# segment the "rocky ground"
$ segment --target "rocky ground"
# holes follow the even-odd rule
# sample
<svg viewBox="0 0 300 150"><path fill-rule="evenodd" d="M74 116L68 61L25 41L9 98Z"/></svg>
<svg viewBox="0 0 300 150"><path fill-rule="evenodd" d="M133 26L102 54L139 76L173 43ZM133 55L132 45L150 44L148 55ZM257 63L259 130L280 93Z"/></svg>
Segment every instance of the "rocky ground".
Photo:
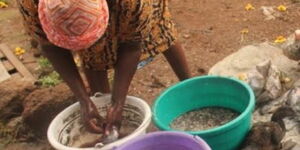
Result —
<svg viewBox="0 0 300 150"><path fill-rule="evenodd" d="M223 58L236 51L243 46L251 44L264 42L268 41L272 43L279 36L288 37L295 29L300 28L299 16L300 18L300 7L298 0L274 0L270 1L252 0L243 1L239 0L171 0L171 4L170 8L179 31L179 39L185 49L186 54L193 76L205 75L211 67ZM0 113L1 121L0 128L4 130L0 133L0 138L8 139L7 142L17 136L21 139L19 143L9 145L6 149L14 150L25 149L52 149L43 142L33 145L24 139L35 139L41 135L22 134L24 130L32 128L37 129L38 133L44 133L48 121L58 112L66 106L72 103L74 99L68 89L64 84L60 84L55 87L42 89L30 83L20 80L12 79L0 84ZM29 37L26 35L22 25L20 14L16 8L15 1L11 0L8 8L0 9L0 43L5 43L13 50L17 47L25 48L26 52L23 56L23 62L30 71L38 78L40 74L37 68L39 67L38 59L34 57L36 50L31 47ZM176 78L166 61L162 56L158 56L153 62L142 69L138 71L131 86L130 94L145 99L150 105L159 93L167 87L177 82ZM274 12L268 14L275 17L270 20L266 20L267 16L263 13L262 6L270 6L274 7ZM286 11L278 11L277 8L280 4L287 7ZM11 129L20 129L20 135L16 135ZM245 6L250 3L254 9L246 10ZM35 125L40 122L36 118L43 118L44 124ZM43 115L48 112L52 112L46 117ZM18 124L27 125L26 129ZM8 124L12 127L9 129L6 128Z"/></svg>
<svg viewBox="0 0 300 150"><path fill-rule="evenodd" d="M238 78L248 83L254 91L256 98L256 104L253 119L254 126L257 125L253 130L253 136L249 143L253 142L259 149L263 149L263 146L269 147L268 150L276 150L275 148L271 148L268 146L280 145L282 142L284 146L283 150L296 150L300 145L300 111L299 107L300 103L299 94L300 94L299 83L299 69L300 67L298 62L287 58L283 53L283 51L278 44L266 43L251 45L242 48L238 51L232 54L213 66L209 72L209 74L213 75L230 76ZM272 142L268 141L269 137L280 139L278 142ZM289 148L290 143L299 146L294 149ZM275 129L280 121L284 127Z"/></svg>

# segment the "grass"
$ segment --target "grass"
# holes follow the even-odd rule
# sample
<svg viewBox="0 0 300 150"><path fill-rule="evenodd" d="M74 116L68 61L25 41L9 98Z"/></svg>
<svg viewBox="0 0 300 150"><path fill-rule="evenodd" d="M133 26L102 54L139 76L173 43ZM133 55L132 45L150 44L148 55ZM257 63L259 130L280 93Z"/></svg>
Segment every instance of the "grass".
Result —
<svg viewBox="0 0 300 150"><path fill-rule="evenodd" d="M40 67L40 69L44 69L53 68L52 65L48 59L44 57L41 57L38 59L38 63Z"/></svg>
<svg viewBox="0 0 300 150"><path fill-rule="evenodd" d="M43 87L49 87L54 86L62 82L62 81L58 73L54 71L52 72L48 75L44 76L39 79L38 80L38 81L41 85Z"/></svg>
<svg viewBox="0 0 300 150"><path fill-rule="evenodd" d="M41 75L40 76L38 80L38 84L42 86L43 87L50 87L55 86L60 83L62 82L62 80L58 73L54 71L53 67L49 60L43 57L42 57L38 59L39 69L38 69Z"/></svg>
<svg viewBox="0 0 300 150"><path fill-rule="evenodd" d="M9 2L6 0L0 0L0 2L3 2L7 4Z"/></svg>

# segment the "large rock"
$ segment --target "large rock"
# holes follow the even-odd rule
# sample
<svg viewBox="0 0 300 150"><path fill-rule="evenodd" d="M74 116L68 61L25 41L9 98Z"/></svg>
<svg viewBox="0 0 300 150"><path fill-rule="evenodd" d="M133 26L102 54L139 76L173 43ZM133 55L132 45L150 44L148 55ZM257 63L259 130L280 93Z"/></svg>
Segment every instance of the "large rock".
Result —
<svg viewBox="0 0 300 150"><path fill-rule="evenodd" d="M247 46L242 48L236 52L227 57L212 67L209 72L210 75L235 76L240 73L245 73L249 71L257 65L267 60L271 60L272 64L276 66L282 71L286 73L287 73L287 75L293 79L297 80L300 76L299 67L297 62L289 59L284 55L281 49L272 45L268 43L261 43L263 44L259 44Z"/></svg>
<svg viewBox="0 0 300 150"><path fill-rule="evenodd" d="M295 33L288 37L287 41L285 43L281 45L282 50L283 48L283 53L288 57L291 59L296 60L300 60L300 30L296 30Z"/></svg>
<svg viewBox="0 0 300 150"><path fill-rule="evenodd" d="M27 96L34 90L36 89L32 81L25 80L21 78L12 78L6 81L5 81L0 84L0 115L1 121L5 122L14 117L18 116L22 113L23 109L22 103L26 96Z"/></svg>
<svg viewBox="0 0 300 150"><path fill-rule="evenodd" d="M26 97L24 101L24 111L22 115L23 117L24 123L30 127L37 135L42 135L40 136L46 135L47 128L54 117L65 108L74 103L75 99L72 93L66 84L60 84L56 86L49 88L45 88L36 90Z"/></svg>

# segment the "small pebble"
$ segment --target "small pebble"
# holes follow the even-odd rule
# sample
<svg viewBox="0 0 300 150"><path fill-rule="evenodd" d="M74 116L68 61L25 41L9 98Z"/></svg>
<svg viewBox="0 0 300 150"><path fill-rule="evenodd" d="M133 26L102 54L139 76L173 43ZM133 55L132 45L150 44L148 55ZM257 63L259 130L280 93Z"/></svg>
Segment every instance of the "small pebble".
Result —
<svg viewBox="0 0 300 150"><path fill-rule="evenodd" d="M190 34L185 34L182 36L186 39L190 38Z"/></svg>
<svg viewBox="0 0 300 150"><path fill-rule="evenodd" d="M171 124L171 128L182 131L197 131L210 129L219 126L223 125L236 118L239 114L233 110L219 107L207 107L209 108L204 108L197 110L188 112L175 119Z"/></svg>

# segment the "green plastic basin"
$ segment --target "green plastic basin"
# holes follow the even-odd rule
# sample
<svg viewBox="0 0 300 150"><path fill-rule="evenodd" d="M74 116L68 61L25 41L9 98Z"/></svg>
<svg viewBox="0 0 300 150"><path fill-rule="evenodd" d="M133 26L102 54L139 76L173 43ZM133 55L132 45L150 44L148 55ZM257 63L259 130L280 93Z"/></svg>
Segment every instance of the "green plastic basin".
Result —
<svg viewBox="0 0 300 150"><path fill-rule="evenodd" d="M208 143L213 150L233 150L237 149L249 131L251 127L252 113L254 109L255 99L252 89L245 83L236 79L216 76L203 76L190 79L179 83L169 88L158 97L153 106L153 119L155 124L160 130L171 131L170 124L175 119L186 112L205 107L222 107L231 109L240 113L240 115L235 119L221 126L215 128L193 132L187 131L187 133L201 137Z"/></svg>

